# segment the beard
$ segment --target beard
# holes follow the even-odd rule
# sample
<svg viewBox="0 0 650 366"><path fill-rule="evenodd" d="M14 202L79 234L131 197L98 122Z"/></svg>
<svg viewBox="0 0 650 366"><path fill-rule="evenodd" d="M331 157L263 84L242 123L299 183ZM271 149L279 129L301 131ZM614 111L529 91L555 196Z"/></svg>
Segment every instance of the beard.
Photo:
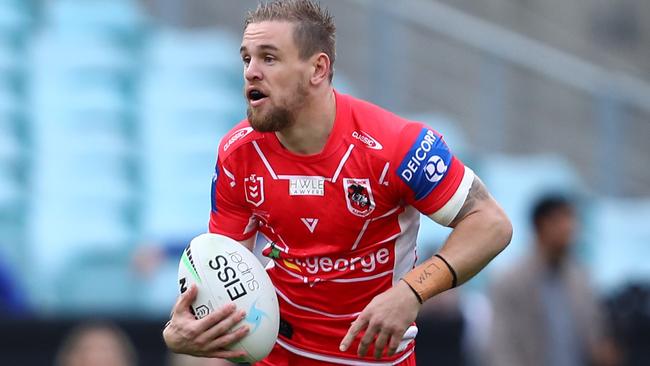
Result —
<svg viewBox="0 0 650 366"><path fill-rule="evenodd" d="M289 126L292 125L295 120L294 114L286 107L270 107L272 108L268 113L264 114L254 112L251 107L248 107L247 112L247 117L250 124L253 129L259 132L277 132L283 130Z"/></svg>
<svg viewBox="0 0 650 366"><path fill-rule="evenodd" d="M298 84L289 100L285 100L282 106L270 106L270 111L264 114L260 112L256 112L249 106L247 109L247 117L250 124L253 129L259 132L279 132L293 125L296 119L296 111L302 106L304 106L307 95L307 88L302 84Z"/></svg>

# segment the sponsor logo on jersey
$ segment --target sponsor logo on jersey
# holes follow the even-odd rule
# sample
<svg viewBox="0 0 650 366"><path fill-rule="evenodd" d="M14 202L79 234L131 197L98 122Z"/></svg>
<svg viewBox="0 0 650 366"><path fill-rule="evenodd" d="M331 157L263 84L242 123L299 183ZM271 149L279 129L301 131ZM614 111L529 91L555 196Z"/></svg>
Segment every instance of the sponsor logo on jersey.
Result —
<svg viewBox="0 0 650 366"><path fill-rule="evenodd" d="M368 147L368 148L376 150L382 150L383 148L382 144L378 142L378 141L368 134L362 131L355 131L352 133L352 137L360 141Z"/></svg>
<svg viewBox="0 0 650 366"><path fill-rule="evenodd" d="M406 154L397 170L400 177L416 194L415 199L421 199L427 196L440 182L444 177L447 171L452 158L451 152L442 139L431 130L427 128L423 128L420 134Z"/></svg>
<svg viewBox="0 0 650 366"><path fill-rule="evenodd" d="M376 271L378 265L384 265L390 262L390 251L386 248L382 248L374 252L362 256L342 257L335 258L323 256L325 257L316 256L303 259L296 259L292 258L283 260L284 264L289 268L301 273L306 272L311 275L350 271L351 272L372 273Z"/></svg>
<svg viewBox="0 0 650 366"><path fill-rule="evenodd" d="M315 177L298 177L294 178L291 178L289 182L289 194L292 196L324 196L324 191L325 181L323 178Z"/></svg>
<svg viewBox="0 0 650 366"><path fill-rule="evenodd" d="M319 219L311 218L301 218L302 223L306 226L311 233L315 233L314 232L319 221Z"/></svg>
<svg viewBox="0 0 650 366"><path fill-rule="evenodd" d="M223 150L225 152L229 149L232 144L248 135L249 134L253 132L253 128L251 127L244 127L234 132L230 137L224 146Z"/></svg>
<svg viewBox="0 0 650 366"><path fill-rule="evenodd" d="M434 155L428 160L427 164L424 169L426 179L433 183L436 183L442 179L448 168L443 159L439 155Z"/></svg>
<svg viewBox="0 0 650 366"><path fill-rule="evenodd" d="M278 259L282 257L286 257L289 253L289 248L286 244L275 241L271 241L273 242L268 242L265 246L262 251L262 255L263 255L272 259Z"/></svg>
<svg viewBox="0 0 650 366"><path fill-rule="evenodd" d="M244 180L245 192L246 197L246 201L258 207L263 203L265 199L264 194L264 190L263 177L258 177L254 174Z"/></svg>
<svg viewBox="0 0 650 366"><path fill-rule="evenodd" d="M343 183L348 210L355 215L362 217L366 217L374 211L375 207L375 202L373 197L369 179L344 178Z"/></svg>

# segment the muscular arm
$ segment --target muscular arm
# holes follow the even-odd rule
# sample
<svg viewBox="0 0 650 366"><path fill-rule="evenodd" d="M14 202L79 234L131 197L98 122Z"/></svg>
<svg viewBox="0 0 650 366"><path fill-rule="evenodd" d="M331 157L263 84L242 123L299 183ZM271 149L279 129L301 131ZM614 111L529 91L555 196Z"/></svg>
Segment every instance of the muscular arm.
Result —
<svg viewBox="0 0 650 366"><path fill-rule="evenodd" d="M433 257L414 269L403 278L420 297L421 300L425 300L452 287L453 275L449 267L453 269L457 277L456 285L460 285L470 279L482 269L500 252L509 244L512 234L512 227L509 220L499 205L491 196L484 185L478 177L475 176L465 201L460 210L449 226L454 228L439 253L441 257L445 259L449 266L439 257Z"/></svg>
<svg viewBox="0 0 650 366"><path fill-rule="evenodd" d="M464 205L450 225L454 229L439 253L454 267L458 275L459 284L469 280L482 269L499 253L509 244L512 236L512 226L506 214L489 193L480 179L475 177Z"/></svg>
<svg viewBox="0 0 650 366"><path fill-rule="evenodd" d="M391 355L395 353L407 327L416 317L422 302L452 287L453 276L450 266L457 275L456 284L461 284L475 275L509 243L512 232L511 224L503 211L490 195L479 178L475 176L463 205L449 225L454 229L439 254L448 262L434 256L411 271L391 289L375 297L352 324L341 343L340 350L345 352L350 346L354 338L365 328L366 332L360 342L357 352L358 356L365 356L370 346L374 342L374 357L379 358L387 346L387 354Z"/></svg>

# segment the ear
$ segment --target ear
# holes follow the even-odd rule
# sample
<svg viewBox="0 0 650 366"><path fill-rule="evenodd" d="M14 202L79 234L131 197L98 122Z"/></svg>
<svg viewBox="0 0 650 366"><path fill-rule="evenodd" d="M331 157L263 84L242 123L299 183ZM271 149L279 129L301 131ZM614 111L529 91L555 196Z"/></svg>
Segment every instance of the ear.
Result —
<svg viewBox="0 0 650 366"><path fill-rule="evenodd" d="M323 81L329 82L329 76L331 68L331 63L330 59L328 55L324 53L318 53L312 57L312 74L310 78L311 85L320 85Z"/></svg>

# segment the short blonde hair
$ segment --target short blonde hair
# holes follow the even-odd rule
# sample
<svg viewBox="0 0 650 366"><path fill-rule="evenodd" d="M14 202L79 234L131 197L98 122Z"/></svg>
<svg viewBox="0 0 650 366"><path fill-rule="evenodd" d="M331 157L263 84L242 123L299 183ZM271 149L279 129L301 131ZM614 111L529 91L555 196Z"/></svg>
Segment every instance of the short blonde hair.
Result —
<svg viewBox="0 0 650 366"><path fill-rule="evenodd" d="M300 58L304 60L319 52L326 53L330 60L330 69L329 80L332 81L334 73L334 64L336 56L336 39L335 35L336 29L332 16L327 9L322 7L319 3L311 0L276 0L271 2L260 3L254 11L250 11L245 20L244 31L249 24L267 21L286 21L296 24L293 36L299 51Z"/></svg>

